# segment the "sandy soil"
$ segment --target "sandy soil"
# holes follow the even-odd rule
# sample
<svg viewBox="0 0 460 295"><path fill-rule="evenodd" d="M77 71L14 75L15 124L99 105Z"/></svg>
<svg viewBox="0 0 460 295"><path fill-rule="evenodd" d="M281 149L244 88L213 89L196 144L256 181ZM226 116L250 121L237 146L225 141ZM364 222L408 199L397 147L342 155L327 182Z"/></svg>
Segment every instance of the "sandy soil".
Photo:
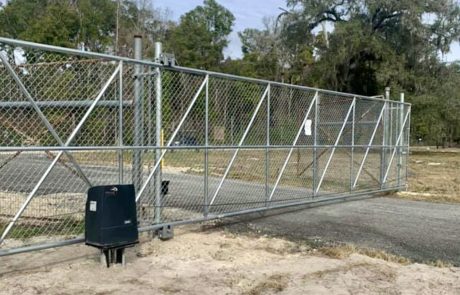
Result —
<svg viewBox="0 0 460 295"><path fill-rule="evenodd" d="M215 229L204 232L195 226L181 229L173 240L162 242L156 240L144 243L137 247L128 250L127 267L116 266L108 269L100 265L97 250L81 245L49 250L33 253L0 258L0 294L222 294L460 294L460 268L441 268L418 264L402 265L353 253L344 259L336 259L324 256L319 251L306 246L283 240L265 237L238 235Z"/></svg>

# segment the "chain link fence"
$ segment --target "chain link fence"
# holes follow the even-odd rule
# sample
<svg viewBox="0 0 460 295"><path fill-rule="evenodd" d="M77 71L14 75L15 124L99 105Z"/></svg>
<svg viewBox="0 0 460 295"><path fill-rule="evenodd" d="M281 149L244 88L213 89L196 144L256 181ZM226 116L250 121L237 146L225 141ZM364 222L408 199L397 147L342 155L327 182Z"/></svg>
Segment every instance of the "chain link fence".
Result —
<svg viewBox="0 0 460 295"><path fill-rule="evenodd" d="M134 182L137 194L139 226L141 230L157 229L165 225L186 223L312 202L402 189L406 186L409 137L410 105L394 101L246 78L179 67L167 67L154 62L117 57L0 38L0 250L0 255L81 241L84 230L84 212L87 189L92 186Z"/></svg>

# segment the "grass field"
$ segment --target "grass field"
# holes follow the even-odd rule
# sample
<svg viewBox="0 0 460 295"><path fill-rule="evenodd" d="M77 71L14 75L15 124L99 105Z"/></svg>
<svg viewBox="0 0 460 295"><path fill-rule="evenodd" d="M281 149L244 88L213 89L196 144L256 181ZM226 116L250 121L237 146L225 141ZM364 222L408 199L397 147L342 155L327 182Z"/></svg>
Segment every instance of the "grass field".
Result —
<svg viewBox="0 0 460 295"><path fill-rule="evenodd" d="M407 192L397 193L400 197L427 201L460 203L460 149L439 149L441 150L422 148L415 148L411 151L409 166L409 184Z"/></svg>

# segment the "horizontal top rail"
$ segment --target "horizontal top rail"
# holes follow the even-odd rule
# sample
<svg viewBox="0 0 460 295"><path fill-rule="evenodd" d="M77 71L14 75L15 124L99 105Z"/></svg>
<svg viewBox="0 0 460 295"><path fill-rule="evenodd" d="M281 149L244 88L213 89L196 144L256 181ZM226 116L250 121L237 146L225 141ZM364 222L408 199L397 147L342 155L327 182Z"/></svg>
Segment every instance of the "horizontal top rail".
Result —
<svg viewBox="0 0 460 295"><path fill-rule="evenodd" d="M179 72L183 72L200 75L208 75L219 78L224 78L233 80L250 82L264 85L269 84L273 86L283 86L301 90L318 91L325 94L339 95L352 98L357 98L375 101L387 102L389 101L379 97L372 97L342 92L311 87L290 84L254 78L246 77L223 73L184 67L176 66L172 67L166 66L162 64L147 60L139 60L131 58L112 55L108 54L91 52L74 49L55 46L7 38L0 37L0 43L2 43L18 47L22 47L34 49L65 54L70 54L83 57L104 59L148 66L163 68ZM393 103L406 105L410 105L410 103L390 100Z"/></svg>

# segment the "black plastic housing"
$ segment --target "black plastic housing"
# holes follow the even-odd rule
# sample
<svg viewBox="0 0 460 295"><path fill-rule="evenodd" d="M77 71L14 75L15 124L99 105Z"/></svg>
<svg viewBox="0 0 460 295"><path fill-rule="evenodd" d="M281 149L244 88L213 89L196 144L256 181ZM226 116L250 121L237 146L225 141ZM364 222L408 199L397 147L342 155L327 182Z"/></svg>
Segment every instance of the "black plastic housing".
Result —
<svg viewBox="0 0 460 295"><path fill-rule="evenodd" d="M136 208L134 185L111 185L109 186L97 186L89 189L86 205L85 226L85 244L103 249L109 249L125 247L138 243L139 239Z"/></svg>

